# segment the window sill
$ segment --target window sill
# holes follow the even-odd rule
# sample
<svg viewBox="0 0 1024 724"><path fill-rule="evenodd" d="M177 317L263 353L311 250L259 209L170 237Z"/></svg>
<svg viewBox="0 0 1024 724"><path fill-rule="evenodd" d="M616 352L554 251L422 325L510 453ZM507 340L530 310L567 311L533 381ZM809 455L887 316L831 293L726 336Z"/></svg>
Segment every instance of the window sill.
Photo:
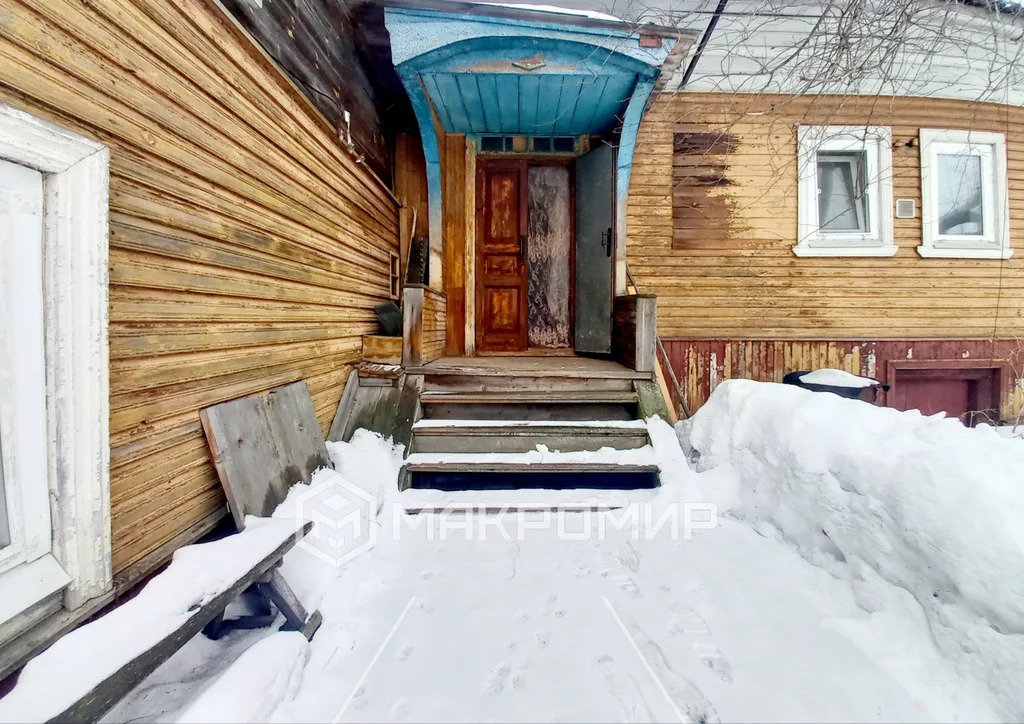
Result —
<svg viewBox="0 0 1024 724"><path fill-rule="evenodd" d="M1014 250L1009 248L995 249L961 248L938 248L933 246L919 245L917 249L919 256L926 258L970 259L1008 259L1013 256Z"/></svg>
<svg viewBox="0 0 1024 724"><path fill-rule="evenodd" d="M20 564L0 576L0 590L5 592L0 602L0 624L9 621L46 597L66 587L72 580L51 554L47 554L32 562Z"/></svg>
<svg viewBox="0 0 1024 724"><path fill-rule="evenodd" d="M857 246L812 246L799 244L793 247L793 253L799 257L890 257L895 255L899 250L897 246L891 244L887 245Z"/></svg>

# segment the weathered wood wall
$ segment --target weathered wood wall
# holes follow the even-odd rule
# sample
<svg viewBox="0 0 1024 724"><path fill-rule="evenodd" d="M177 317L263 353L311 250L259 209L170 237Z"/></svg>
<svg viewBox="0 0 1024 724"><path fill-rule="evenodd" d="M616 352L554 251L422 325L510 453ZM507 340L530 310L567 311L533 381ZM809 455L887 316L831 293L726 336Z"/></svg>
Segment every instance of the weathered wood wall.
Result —
<svg viewBox="0 0 1024 724"><path fill-rule="evenodd" d="M351 0L337 0L333 2L308 2L304 0L276 0L256 3L249 0L223 0L226 7L305 93L336 129L346 129L344 111L350 112L350 133L357 150L376 173L387 180L391 178L391 158L386 114L396 115L386 89L374 80L374 72L362 46L368 46L360 36L361 24L382 25L382 19L353 16Z"/></svg>
<svg viewBox="0 0 1024 724"><path fill-rule="evenodd" d="M464 134L445 134L443 148L443 215L444 249L443 285L447 306L446 353L451 356L462 356L467 350L466 320L467 306L472 298L467 292L467 285L472 272L474 255L471 235L467 234L467 217L474 215L475 168L469 168L471 153L467 153L473 142L468 143Z"/></svg>
<svg viewBox="0 0 1024 724"><path fill-rule="evenodd" d="M406 367L417 367L442 357L446 348L446 299L443 293L422 285L411 285L404 288L403 297L403 338L402 361Z"/></svg>
<svg viewBox="0 0 1024 724"><path fill-rule="evenodd" d="M352 362L360 356L360 335L374 331L372 306L387 299L389 254L397 245L397 210L389 194L342 149L331 130L212 0L178 0L174 3L122 0L5 0L0 18L0 99L106 144L111 150L110 355L113 562L115 573L135 572L165 555L164 544L188 542L224 514L224 500L200 425L199 408L306 378L322 425L330 424Z"/></svg>
<svg viewBox="0 0 1024 724"><path fill-rule="evenodd" d="M781 383L786 372L822 368L837 368L854 374L873 377L890 384L888 362L893 361L948 361L951 367L962 361L993 361L1004 366L999 412L1004 420L1015 420L1024 403L1024 345L1013 340L995 341L939 341L931 340L843 342L798 340L788 341L734 340L665 340L666 352L682 388L687 406L691 413L700 408L721 381L739 378ZM886 404L884 392L879 401Z"/></svg>
<svg viewBox="0 0 1024 724"><path fill-rule="evenodd" d="M975 339L1024 336L1024 109L954 100L818 96L791 99L774 96L681 93L659 96L641 126L630 186L628 261L641 291L659 296L659 330L663 338L794 340ZM797 258L791 251L797 239L796 124L890 125L893 133L894 198L917 201L917 219L895 219L895 238L900 252L893 258ZM923 259L915 251L921 239L918 133L921 127L997 131L1007 135L1012 240L1017 254L1010 260Z"/></svg>

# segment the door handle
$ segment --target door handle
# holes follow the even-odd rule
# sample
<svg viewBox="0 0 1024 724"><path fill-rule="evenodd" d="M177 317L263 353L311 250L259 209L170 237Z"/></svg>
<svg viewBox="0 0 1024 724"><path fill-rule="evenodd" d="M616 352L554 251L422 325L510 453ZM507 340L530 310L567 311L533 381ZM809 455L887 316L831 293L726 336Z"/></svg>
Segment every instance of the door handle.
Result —
<svg viewBox="0 0 1024 724"><path fill-rule="evenodd" d="M612 227L608 227L607 231L601 233L601 242L606 252L607 257L611 259L612 253L612 245L613 229Z"/></svg>
<svg viewBox="0 0 1024 724"><path fill-rule="evenodd" d="M521 263L525 263L526 249L526 240L525 236L520 236L519 241L519 255Z"/></svg>

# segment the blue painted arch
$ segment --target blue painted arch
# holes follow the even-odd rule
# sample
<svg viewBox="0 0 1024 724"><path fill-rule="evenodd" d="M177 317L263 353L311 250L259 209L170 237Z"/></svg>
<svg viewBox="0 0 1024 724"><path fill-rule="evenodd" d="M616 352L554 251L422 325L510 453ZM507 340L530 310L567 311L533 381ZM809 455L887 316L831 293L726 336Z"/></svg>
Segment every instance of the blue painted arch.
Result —
<svg viewBox="0 0 1024 724"><path fill-rule="evenodd" d="M618 245L624 252L626 205L632 160L639 123L661 65L675 41L667 38L655 49L640 48L633 30L583 29L574 26L452 14L433 11L388 8L384 11L398 73L408 94L419 126L426 160L431 259L440 261L442 243L442 188L440 152L434 118L447 133L494 133L514 135L578 135L607 132L622 122L617 175ZM625 287L624 269L616 269L616 287L621 292ZM439 271L431 261L431 285L440 284Z"/></svg>

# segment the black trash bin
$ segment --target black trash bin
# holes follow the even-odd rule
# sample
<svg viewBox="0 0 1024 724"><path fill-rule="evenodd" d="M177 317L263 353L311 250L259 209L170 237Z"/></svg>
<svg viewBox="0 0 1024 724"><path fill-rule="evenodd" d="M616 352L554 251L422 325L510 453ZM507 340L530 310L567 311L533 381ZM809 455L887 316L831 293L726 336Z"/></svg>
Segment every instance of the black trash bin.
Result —
<svg viewBox="0 0 1024 724"><path fill-rule="evenodd" d="M857 399L869 402L876 402L878 390L887 390L891 387L874 378L864 378L873 380L873 384L862 387L851 387L835 385L818 384L805 382L801 379L803 375L809 374L813 370L801 370L788 373L783 377L783 383L800 387L815 392L829 392L850 399Z"/></svg>

